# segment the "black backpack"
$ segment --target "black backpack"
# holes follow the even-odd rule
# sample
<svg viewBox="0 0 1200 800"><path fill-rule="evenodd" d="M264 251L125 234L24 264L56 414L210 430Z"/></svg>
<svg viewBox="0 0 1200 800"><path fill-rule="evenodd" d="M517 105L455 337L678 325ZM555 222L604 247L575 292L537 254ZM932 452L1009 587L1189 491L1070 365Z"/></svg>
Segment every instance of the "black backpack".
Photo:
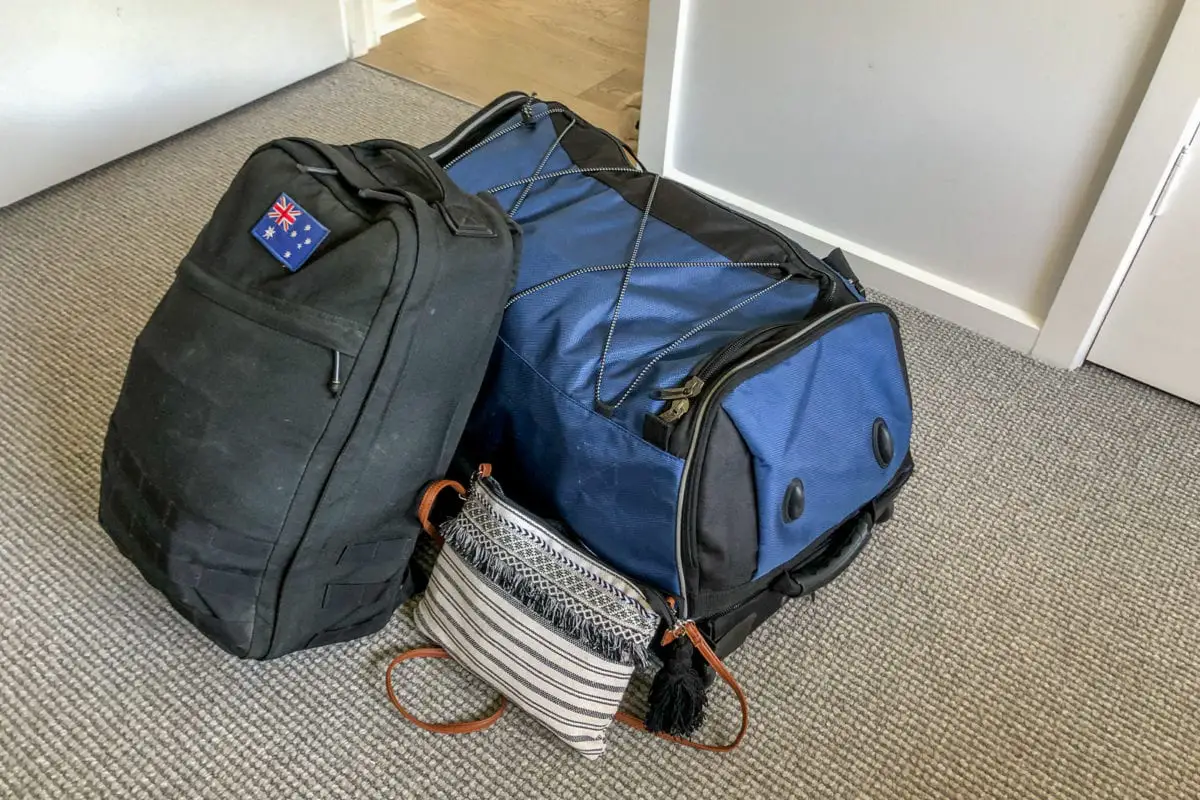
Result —
<svg viewBox="0 0 1200 800"><path fill-rule="evenodd" d="M419 529L413 511L418 490L446 470L479 387L515 277L520 233L492 199L464 194L425 154L395 141L375 141L337 147L301 139L282 139L263 146L249 158L177 272L175 280L137 340L107 435L102 462L100 522L120 549L184 616L223 648L240 657L265 658L374 633L413 590L408 564Z"/></svg>

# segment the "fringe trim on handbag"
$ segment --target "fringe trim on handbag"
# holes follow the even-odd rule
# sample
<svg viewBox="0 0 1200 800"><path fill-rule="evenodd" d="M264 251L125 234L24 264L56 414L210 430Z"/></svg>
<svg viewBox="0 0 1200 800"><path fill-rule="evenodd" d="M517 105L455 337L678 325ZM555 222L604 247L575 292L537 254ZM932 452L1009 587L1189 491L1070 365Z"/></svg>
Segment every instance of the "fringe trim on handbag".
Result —
<svg viewBox="0 0 1200 800"><path fill-rule="evenodd" d="M631 630L627 636L616 626L616 620L609 620L613 627L603 627L587 614L587 608L576 608L567 602L569 595L552 591L548 582L536 579L503 560L502 554L487 541L476 536L470 525L460 524L463 515L442 526L441 532L447 545L493 583L529 610L563 633L605 658L618 663L641 667L649 663L645 632Z"/></svg>

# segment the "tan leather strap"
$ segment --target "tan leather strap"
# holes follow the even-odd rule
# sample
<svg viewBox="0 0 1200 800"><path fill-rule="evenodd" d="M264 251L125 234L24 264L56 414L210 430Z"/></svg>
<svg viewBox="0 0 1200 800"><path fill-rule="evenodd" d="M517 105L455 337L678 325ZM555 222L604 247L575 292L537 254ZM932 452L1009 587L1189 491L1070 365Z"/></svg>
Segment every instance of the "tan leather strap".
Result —
<svg viewBox="0 0 1200 800"><path fill-rule="evenodd" d="M423 530L439 545L443 543L443 538L430 518L434 505L441 492L448 488L453 488L461 498L467 493L462 484L452 480L443 479L432 482L425 490L418 505L417 514Z"/></svg>
<svg viewBox="0 0 1200 800"><path fill-rule="evenodd" d="M388 696L392 703L405 718L422 729L435 733L451 735L467 734L485 730L493 725L502 717L509 707L507 698L501 696L500 707L490 716L479 720L449 723L435 723L422 720L416 717L403 707L393 689L392 674L394 667L407 660L424 658L447 659L451 656L441 647L420 647L397 655L388 666L385 675L385 680Z"/></svg>
<svg viewBox="0 0 1200 800"><path fill-rule="evenodd" d="M681 634L686 635L708 663L728 686L733 690L739 702L741 711L741 728L731 743L719 745L705 744L661 732L653 733L658 737L687 747L710 752L729 752L739 746L747 731L749 723L749 710L748 701L742 689L732 674L710 647L693 622L688 621L681 629L668 631L663 640L664 645L668 644ZM646 731L645 721L625 712L617 712L614 718L626 725L639 730Z"/></svg>
<svg viewBox="0 0 1200 800"><path fill-rule="evenodd" d="M480 720L451 723L433 723L420 720L404 708L395 693L392 681L392 673L396 666L407 660L426 658L443 659L452 658L442 647L419 647L397 655L389 664L385 673L385 682L389 700L405 718L422 729L432 732L451 735L465 734L485 730L495 724L509 708L508 699L502 696L499 708L492 715ZM461 497L465 497L466 489L457 481L443 479L432 482L424 491L418 506L417 515L423 530L440 546L445 541L430 518L439 495L446 489L452 489ZM491 476L491 465L481 464L477 473L480 478Z"/></svg>
<svg viewBox="0 0 1200 800"><path fill-rule="evenodd" d="M442 491L448 488L454 489L458 496L465 499L467 492L461 483L447 479L440 479L429 484L423 493L417 509L417 514L423 530L440 546L443 542L443 538L437 530L431 519L433 508ZM492 468L490 464L485 463L479 465L475 474L479 478L486 478L491 476Z"/></svg>

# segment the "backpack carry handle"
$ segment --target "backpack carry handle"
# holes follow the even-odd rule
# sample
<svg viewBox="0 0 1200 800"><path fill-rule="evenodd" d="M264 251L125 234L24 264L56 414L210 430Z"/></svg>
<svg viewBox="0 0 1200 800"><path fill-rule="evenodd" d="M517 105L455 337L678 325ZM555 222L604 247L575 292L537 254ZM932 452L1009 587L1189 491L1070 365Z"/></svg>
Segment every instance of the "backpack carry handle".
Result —
<svg viewBox="0 0 1200 800"><path fill-rule="evenodd" d="M811 594L836 579L864 550L871 537L873 527L871 515L863 512L839 541L830 546L816 562L803 565L780 575L770 584L773 590L792 598Z"/></svg>
<svg viewBox="0 0 1200 800"><path fill-rule="evenodd" d="M346 184L357 190L360 198L408 202L407 194L416 195L438 211L456 236L492 238L496 233L475 207L478 201L458 187L433 160L419 150L394 140L372 140L349 146L334 146L304 138L290 138L284 142L295 142L318 152ZM401 169L407 174L403 185L393 184L386 176Z"/></svg>

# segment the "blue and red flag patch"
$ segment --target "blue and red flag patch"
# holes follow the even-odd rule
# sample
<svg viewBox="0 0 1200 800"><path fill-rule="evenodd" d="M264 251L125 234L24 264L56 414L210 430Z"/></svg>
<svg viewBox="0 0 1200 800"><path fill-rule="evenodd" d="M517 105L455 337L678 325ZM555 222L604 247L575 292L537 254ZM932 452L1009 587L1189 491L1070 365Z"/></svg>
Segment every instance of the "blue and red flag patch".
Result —
<svg viewBox="0 0 1200 800"><path fill-rule="evenodd" d="M251 231L254 237L277 259L290 271L294 272L300 268L328 235L330 231L286 194L281 194Z"/></svg>

